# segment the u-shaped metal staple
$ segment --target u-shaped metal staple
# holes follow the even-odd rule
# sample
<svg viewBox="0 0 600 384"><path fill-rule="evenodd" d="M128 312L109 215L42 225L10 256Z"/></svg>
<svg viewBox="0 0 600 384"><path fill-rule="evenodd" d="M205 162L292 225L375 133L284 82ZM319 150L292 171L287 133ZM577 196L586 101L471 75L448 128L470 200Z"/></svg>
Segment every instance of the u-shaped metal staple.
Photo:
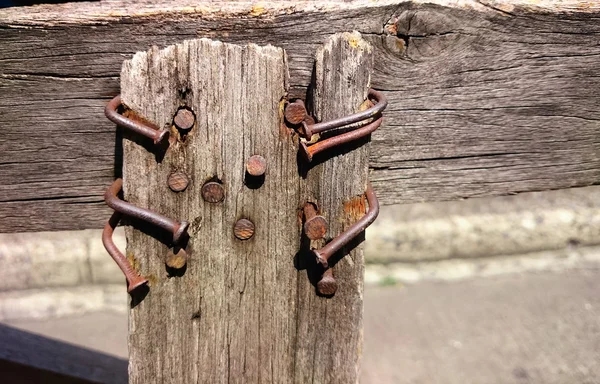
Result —
<svg viewBox="0 0 600 384"><path fill-rule="evenodd" d="M136 218L142 221L150 223L172 233L173 244L178 244L187 237L187 230L189 226L189 222L174 220L147 209L138 207L132 204L118 198L118 194L122 188L123 181L120 178L115 180L111 186L106 191L104 196L106 204L114 210L128 216Z"/></svg>
<svg viewBox="0 0 600 384"><path fill-rule="evenodd" d="M117 95L105 106L105 116L114 123L153 140L154 145L158 145L168 138L170 134L168 130L162 130L153 124L149 123L141 122L130 119L118 113L118 107L122 104L121 99L121 95Z"/></svg>
<svg viewBox="0 0 600 384"><path fill-rule="evenodd" d="M351 226L347 230L336 237L322 248L317 250L312 250L318 262L325 268L329 268L328 259L353 239L375 221L379 213L379 203L375 193L370 184L369 184L365 193L369 207L367 212L364 216Z"/></svg>
<svg viewBox="0 0 600 384"><path fill-rule="evenodd" d="M388 102L385 96L381 92L369 89L368 97L376 101L375 105L363 111L347 116L329 121L312 124L308 124L305 119L302 123L302 128L301 133L305 139L310 141L313 135L319 133L353 124L379 116L379 118L364 126L354 129L350 131L318 142L310 146L304 141L300 140L300 147L304 155L308 162L312 161L314 155L328 149L360 138L368 135L377 129L382 124L382 118L381 114L387 106Z"/></svg>

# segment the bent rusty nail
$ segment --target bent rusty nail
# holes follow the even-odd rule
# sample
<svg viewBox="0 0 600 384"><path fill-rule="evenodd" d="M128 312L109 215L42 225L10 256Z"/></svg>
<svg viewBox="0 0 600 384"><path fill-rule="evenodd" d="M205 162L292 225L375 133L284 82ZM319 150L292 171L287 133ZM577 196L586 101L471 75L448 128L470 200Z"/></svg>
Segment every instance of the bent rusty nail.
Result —
<svg viewBox="0 0 600 384"><path fill-rule="evenodd" d="M138 207L132 204L118 198L118 194L122 187L122 179L120 178L115 180L111 186L107 190L104 195L106 204L114 210L121 213L155 225L173 234L173 243L176 244L180 243L187 235L187 230L189 226L189 223L185 221L180 222L169 218L147 209Z"/></svg>
<svg viewBox="0 0 600 384"><path fill-rule="evenodd" d="M379 214L379 204L375 193L370 184L369 184L365 193L369 207L368 212L359 220L351 226L344 232L339 235L322 248L317 250L312 250L318 262L325 268L329 268L328 261L329 258L363 231L371 224L372 224Z"/></svg>
<svg viewBox="0 0 600 384"><path fill-rule="evenodd" d="M338 135L318 142L310 146L307 145L304 141L300 140L300 146L307 161L311 162L314 156L318 153L328 149L360 138L368 135L377 129L378 129L382 122L382 116L376 120L362 127L343 134Z"/></svg>
<svg viewBox="0 0 600 384"><path fill-rule="evenodd" d="M122 216L120 212L114 212L113 214L107 222L102 233L102 241L105 248L109 254L116 263L126 277L128 284L128 292L131 292L141 285L145 284L149 281L143 277L136 271L134 269L124 255L119 250L112 240L112 235Z"/></svg>
<svg viewBox="0 0 600 384"><path fill-rule="evenodd" d="M382 94L384 93L371 89L370 89L367 96L376 100L376 104L370 108L354 114L340 118L314 124L309 124L305 122L302 123L303 127L304 138L308 140L315 134L328 130L341 127L359 122L381 114L388 104L387 98Z"/></svg>
<svg viewBox="0 0 600 384"><path fill-rule="evenodd" d="M144 123L130 119L118 113L117 110L121 104L121 95L117 95L105 106L105 116L114 123L153 140L154 144L157 145L161 143L169 137L169 130L161 130L153 124L149 123Z"/></svg>

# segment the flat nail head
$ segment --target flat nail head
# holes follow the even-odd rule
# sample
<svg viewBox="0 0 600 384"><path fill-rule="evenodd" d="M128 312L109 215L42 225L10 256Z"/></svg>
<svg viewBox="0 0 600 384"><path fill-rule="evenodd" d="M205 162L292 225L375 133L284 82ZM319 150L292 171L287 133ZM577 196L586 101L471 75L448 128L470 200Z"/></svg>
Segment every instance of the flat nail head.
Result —
<svg viewBox="0 0 600 384"><path fill-rule="evenodd" d="M293 125L297 125L304 121L307 115L307 112L304 104L301 100L297 100L288 104L285 109L284 114L286 121Z"/></svg>
<svg viewBox="0 0 600 384"><path fill-rule="evenodd" d="M305 235L311 240L315 240L322 239L327 232L328 228L328 223L326 219L322 216L317 213L316 206L312 203L306 203L303 208L304 218L304 225L303 227Z"/></svg>
<svg viewBox="0 0 600 384"><path fill-rule="evenodd" d="M201 191L202 197L206 202L215 203L222 201L225 193L222 184L215 182L208 182L203 185Z"/></svg>
<svg viewBox="0 0 600 384"><path fill-rule="evenodd" d="M173 120L176 127L182 130L187 130L191 129L194 125L195 121L195 116L191 109L184 107L177 110Z"/></svg>
<svg viewBox="0 0 600 384"><path fill-rule="evenodd" d="M332 270L328 268L324 273L321 279L317 284L318 292L322 295L329 296L333 295L337 291L338 287L337 281L335 279L332 272L328 272Z"/></svg>
<svg viewBox="0 0 600 384"><path fill-rule="evenodd" d="M317 215L307 220L304 225L304 231L307 237L311 240L316 240L324 238L327 232L328 225L327 221L323 216Z"/></svg>
<svg viewBox="0 0 600 384"><path fill-rule="evenodd" d="M249 239L253 236L255 229L254 223L247 219L240 219L235 223L234 230L234 234L237 238L241 240L245 240Z"/></svg>
<svg viewBox="0 0 600 384"><path fill-rule="evenodd" d="M252 176L261 176L265 174L267 165L265 158L259 155L254 155L249 158L246 166L247 172Z"/></svg>
<svg viewBox="0 0 600 384"><path fill-rule="evenodd" d="M183 268L187 262L188 256L186 251L182 247L176 252L172 249L168 251L166 261L167 266L171 268L178 269Z"/></svg>
<svg viewBox="0 0 600 384"><path fill-rule="evenodd" d="M189 183L189 179L186 174L180 171L175 171L170 174L168 178L168 185L170 189L174 192L180 192L184 191L187 187Z"/></svg>

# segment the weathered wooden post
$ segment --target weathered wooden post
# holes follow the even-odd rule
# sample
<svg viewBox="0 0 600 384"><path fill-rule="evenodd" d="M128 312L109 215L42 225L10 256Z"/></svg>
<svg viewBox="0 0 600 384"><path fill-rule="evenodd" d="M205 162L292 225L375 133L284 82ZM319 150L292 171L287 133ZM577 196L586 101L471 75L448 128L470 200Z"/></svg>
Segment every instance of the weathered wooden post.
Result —
<svg viewBox="0 0 600 384"><path fill-rule="evenodd" d="M302 232L301 209L307 202L313 203L330 224L328 238L335 237L364 214L368 167L367 140L359 140L309 162L299 154L299 135L285 124L284 114L288 77L285 50L273 46L235 45L202 39L140 53L124 64L121 79L123 104L160 127L170 129L170 144L166 152L140 141L124 140L124 198L130 202L191 223L186 248L187 262L181 269L166 265L170 243L145 226L127 227L128 256L150 282L149 294L134 299L130 315L130 383L235 383L357 383L362 342L363 256L359 238L331 259L339 288L334 295L319 295L315 287L323 271L317 263ZM370 45L356 33L335 34L318 50L309 106L320 121L355 113L367 98L373 61ZM267 165L264 174L247 163L255 154L263 157ZM325 241L316 239L311 246L320 247Z"/></svg>

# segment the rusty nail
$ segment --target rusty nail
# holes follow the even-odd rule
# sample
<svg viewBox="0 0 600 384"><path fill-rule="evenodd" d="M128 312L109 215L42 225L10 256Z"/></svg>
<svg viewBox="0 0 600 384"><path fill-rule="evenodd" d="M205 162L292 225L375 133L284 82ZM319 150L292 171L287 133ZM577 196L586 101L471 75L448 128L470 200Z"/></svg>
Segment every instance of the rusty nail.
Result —
<svg viewBox="0 0 600 384"><path fill-rule="evenodd" d="M178 109L174 117L173 121L176 127L182 130L189 130L194 126L195 122L195 116L192 110L187 107L183 107Z"/></svg>
<svg viewBox="0 0 600 384"><path fill-rule="evenodd" d="M327 232L328 228L328 223L326 219L322 216L317 214L317 211L314 204L310 203L306 203L303 208L304 218L305 221L303 226L305 235L311 240L315 240L322 239Z"/></svg>
<svg viewBox="0 0 600 384"><path fill-rule="evenodd" d="M252 221L245 219L240 219L235 223L234 230L234 234L238 239L242 240L246 240L252 237L254 233L255 227Z"/></svg>
<svg viewBox="0 0 600 384"><path fill-rule="evenodd" d="M106 224L102 234L102 241L105 248L109 254L113 259L126 277L128 284L128 292L131 292L138 287L148 282L148 280L142 277L131 265L124 255L119 250L114 243L112 239L113 233L121 218L121 213L117 212L114 212Z"/></svg>
<svg viewBox="0 0 600 384"><path fill-rule="evenodd" d="M299 99L289 102L285 108L284 114L286 121L293 125L297 125L303 122L307 115L307 111L305 105L303 101Z"/></svg>
<svg viewBox="0 0 600 384"><path fill-rule="evenodd" d="M201 193L203 198L206 202L215 203L222 201L225 193L222 184L217 182L212 181L204 184L201 189Z"/></svg>
<svg viewBox="0 0 600 384"><path fill-rule="evenodd" d="M173 234L173 243L177 244L187 237L187 230L189 226L189 223L185 221L176 221L145 208L141 208L120 199L117 196L122 187L123 182L121 178L115 180L111 186L107 190L104 195L106 204L114 210L121 213L155 225Z"/></svg>
<svg viewBox="0 0 600 384"><path fill-rule="evenodd" d="M364 216L351 226L344 232L339 235L322 248L317 250L312 250L317 260L324 268L328 268L328 259L336 252L348 243L369 226L377 217L379 213L379 204L375 193L370 184L368 184L366 192L366 196L369 207L368 211Z"/></svg>
<svg viewBox="0 0 600 384"><path fill-rule="evenodd" d="M330 296L334 294L337 290L338 286L337 282L333 274L333 269L326 269L323 274L317 285L318 292L322 295L326 296Z"/></svg>
<svg viewBox="0 0 600 384"><path fill-rule="evenodd" d="M188 257L187 252L182 248L178 248L180 249L176 252L172 249L169 250L167 254L166 263L170 268L179 269L183 267L187 263Z"/></svg>
<svg viewBox="0 0 600 384"><path fill-rule="evenodd" d="M105 106L105 116L114 123L153 140L154 144L157 145L161 143L169 137L169 130L161 130L155 125L148 123L144 123L127 118L116 111L121 104L121 96L117 95Z"/></svg>
<svg viewBox="0 0 600 384"><path fill-rule="evenodd" d="M377 129L382 124L382 119L381 117L376 120L362 127L343 134L338 135L318 142L310 146L302 140L300 142L300 146L307 161L311 162L314 156L318 153L333 147L347 143L368 135Z"/></svg>
<svg viewBox="0 0 600 384"><path fill-rule="evenodd" d="M246 166L247 172L252 176L256 177L261 176L265 174L267 165L265 158L259 155L252 155L248 160Z"/></svg>
<svg viewBox="0 0 600 384"><path fill-rule="evenodd" d="M187 187L189 183L189 179L185 173L181 171L173 171L168 177L168 185L171 190L175 192L180 192L184 191Z"/></svg>
<svg viewBox="0 0 600 384"><path fill-rule="evenodd" d="M331 129L338 128L372 118L372 117L380 115L387 106L388 102L386 97L381 92L370 89L367 96L375 99L376 103L372 107L360 112L340 118L314 124L303 123L303 127L305 138L309 140L313 134L319 133Z"/></svg>

